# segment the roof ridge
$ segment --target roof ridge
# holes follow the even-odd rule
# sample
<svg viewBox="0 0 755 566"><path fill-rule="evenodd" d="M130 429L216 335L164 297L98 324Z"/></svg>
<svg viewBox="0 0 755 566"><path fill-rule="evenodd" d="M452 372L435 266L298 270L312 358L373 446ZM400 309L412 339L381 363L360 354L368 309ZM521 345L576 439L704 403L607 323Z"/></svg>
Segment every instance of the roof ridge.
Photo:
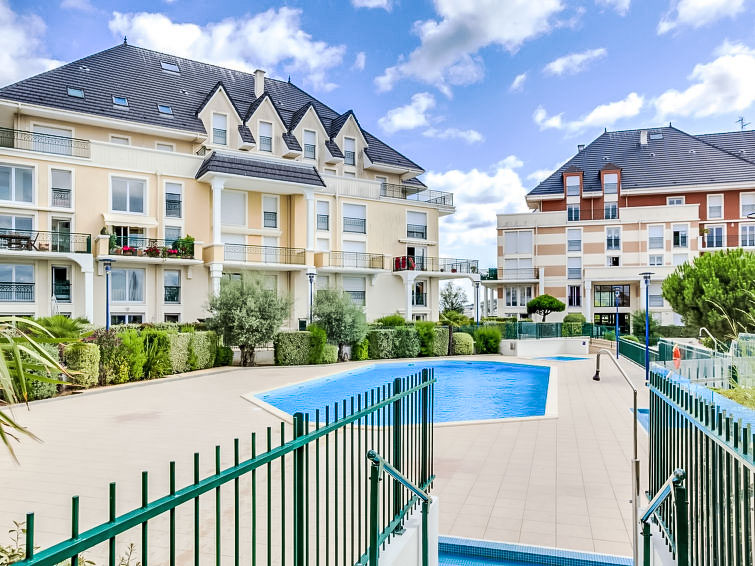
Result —
<svg viewBox="0 0 755 566"><path fill-rule="evenodd" d="M695 140L718 151L734 157L741 161L749 166L755 166L751 161L745 159L741 156L733 153L725 149L711 143L697 136L688 133L682 130L675 127L670 126L670 128L687 136Z"/></svg>

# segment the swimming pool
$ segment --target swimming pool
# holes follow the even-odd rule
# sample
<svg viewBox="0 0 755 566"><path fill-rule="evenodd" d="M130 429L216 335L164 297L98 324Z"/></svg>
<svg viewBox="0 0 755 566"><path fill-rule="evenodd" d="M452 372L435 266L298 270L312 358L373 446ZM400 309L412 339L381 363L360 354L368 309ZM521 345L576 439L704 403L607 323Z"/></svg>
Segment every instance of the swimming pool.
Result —
<svg viewBox="0 0 755 566"><path fill-rule="evenodd" d="M321 378L257 394L256 398L290 414L298 411L308 413L314 418L314 411L338 401L390 382L395 378L415 374L423 368L434 368L437 383L435 387L435 419L436 423L541 416L545 415L551 372L550 367L499 362L450 360L429 361L372 364Z"/></svg>
<svg viewBox="0 0 755 566"><path fill-rule="evenodd" d="M561 361L568 361L585 360L590 358L583 357L563 355L557 355L553 356L548 356L535 358L538 359L544 360Z"/></svg>

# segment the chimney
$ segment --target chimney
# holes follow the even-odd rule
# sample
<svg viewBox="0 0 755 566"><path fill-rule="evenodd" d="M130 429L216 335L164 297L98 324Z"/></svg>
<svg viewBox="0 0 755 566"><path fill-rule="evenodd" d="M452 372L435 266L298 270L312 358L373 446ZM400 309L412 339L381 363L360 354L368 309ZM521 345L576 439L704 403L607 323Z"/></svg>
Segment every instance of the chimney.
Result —
<svg viewBox="0 0 755 566"><path fill-rule="evenodd" d="M578 152L582 152L585 148L585 144L578 144L577 149L578 147Z"/></svg>
<svg viewBox="0 0 755 566"><path fill-rule="evenodd" d="M265 89L264 85L265 71L258 69L254 71L254 90L255 98L259 98L263 94Z"/></svg>
<svg viewBox="0 0 755 566"><path fill-rule="evenodd" d="M640 142L639 142L641 147L647 146L648 142L648 131L646 130L641 130L640 133Z"/></svg>

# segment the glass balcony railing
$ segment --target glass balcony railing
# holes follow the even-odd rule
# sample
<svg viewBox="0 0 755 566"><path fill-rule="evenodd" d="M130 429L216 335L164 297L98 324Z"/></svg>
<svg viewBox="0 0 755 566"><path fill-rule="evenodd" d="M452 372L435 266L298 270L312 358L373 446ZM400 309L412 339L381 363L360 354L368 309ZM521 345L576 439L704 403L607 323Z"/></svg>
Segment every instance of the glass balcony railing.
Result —
<svg viewBox="0 0 755 566"><path fill-rule="evenodd" d="M120 236L114 234L110 236L109 253L113 255L135 256L157 258L194 259L194 238L180 238L173 240L156 239L138 235Z"/></svg>
<svg viewBox="0 0 755 566"><path fill-rule="evenodd" d="M445 206L453 206L453 193L433 190L423 190L423 187L400 184L381 183L381 196L391 198L410 200Z"/></svg>

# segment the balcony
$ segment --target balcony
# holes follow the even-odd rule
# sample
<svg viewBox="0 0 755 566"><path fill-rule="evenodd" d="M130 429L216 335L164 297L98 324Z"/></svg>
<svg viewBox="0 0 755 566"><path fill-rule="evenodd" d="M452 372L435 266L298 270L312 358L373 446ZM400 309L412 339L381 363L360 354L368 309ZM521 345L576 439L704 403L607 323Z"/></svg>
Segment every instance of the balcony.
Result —
<svg viewBox="0 0 755 566"><path fill-rule="evenodd" d="M316 214L316 225L317 223L316 229L323 231L329 231L329 215L325 214Z"/></svg>
<svg viewBox="0 0 755 566"><path fill-rule="evenodd" d="M431 190L423 190L420 186L386 183L381 183L380 195L384 197L408 200L413 200L426 203L450 207L454 206L453 201L453 193Z"/></svg>
<svg viewBox="0 0 755 566"><path fill-rule="evenodd" d="M412 292L412 306L428 306L427 297L427 293L420 293Z"/></svg>
<svg viewBox="0 0 755 566"><path fill-rule="evenodd" d="M170 286L166 285L164 288L164 302L167 304L180 304L180 294L181 286Z"/></svg>
<svg viewBox="0 0 755 566"><path fill-rule="evenodd" d="M277 216L277 212L273 212L265 211L263 214L263 226L266 228L277 228L278 226Z"/></svg>
<svg viewBox="0 0 755 566"><path fill-rule="evenodd" d="M145 257L151 258L188 259L194 259L194 238L180 238L176 240L165 240L132 235L126 236L120 236L112 234L109 241L109 254L114 255Z"/></svg>
<svg viewBox="0 0 755 566"><path fill-rule="evenodd" d="M234 244L225 244L224 249L224 261L246 262L252 263L273 264L301 265L305 265L305 250L302 248L292 248L256 245Z"/></svg>
<svg viewBox="0 0 755 566"><path fill-rule="evenodd" d="M72 192L70 189L58 188L53 188L51 192L51 206L57 208L63 208L70 209L72 205Z"/></svg>
<svg viewBox="0 0 755 566"><path fill-rule="evenodd" d="M60 303L71 303L71 283L68 281L56 281L53 285L53 295L56 301Z"/></svg>
<svg viewBox="0 0 755 566"><path fill-rule="evenodd" d="M35 283L0 282L0 302L34 302L34 295Z"/></svg>
<svg viewBox="0 0 755 566"><path fill-rule="evenodd" d="M567 221L572 222L580 221L603 220L613 220L618 219L618 210L616 215L610 213L607 215L603 207L593 207L567 208Z"/></svg>
<svg viewBox="0 0 755 566"><path fill-rule="evenodd" d="M393 259L393 272L412 271L441 272L455 274L474 274L478 273L478 260L447 258L441 258L418 256L399 256Z"/></svg>
<svg viewBox="0 0 755 566"><path fill-rule="evenodd" d="M343 217L343 232L353 233L357 233L366 234L366 219L362 218Z"/></svg>
<svg viewBox="0 0 755 566"><path fill-rule="evenodd" d="M384 269L384 255L379 254L356 252L332 251L328 253L329 257L329 267L366 269Z"/></svg>
<svg viewBox="0 0 755 566"><path fill-rule="evenodd" d="M496 268L488 268L487 273L483 273L480 280L509 281L537 280L539 276L538 268L518 268L514 269Z"/></svg>
<svg viewBox="0 0 755 566"><path fill-rule="evenodd" d="M407 224L407 238L421 239L423 240L427 239L427 225Z"/></svg>
<svg viewBox="0 0 755 566"><path fill-rule="evenodd" d="M69 253L91 253L91 235L82 233L2 229L0 233L0 250L42 252Z"/></svg>
<svg viewBox="0 0 755 566"><path fill-rule="evenodd" d="M6 128L0 128L0 147L18 149L37 152L62 155L85 158L89 158L91 153L90 140L44 134Z"/></svg>

